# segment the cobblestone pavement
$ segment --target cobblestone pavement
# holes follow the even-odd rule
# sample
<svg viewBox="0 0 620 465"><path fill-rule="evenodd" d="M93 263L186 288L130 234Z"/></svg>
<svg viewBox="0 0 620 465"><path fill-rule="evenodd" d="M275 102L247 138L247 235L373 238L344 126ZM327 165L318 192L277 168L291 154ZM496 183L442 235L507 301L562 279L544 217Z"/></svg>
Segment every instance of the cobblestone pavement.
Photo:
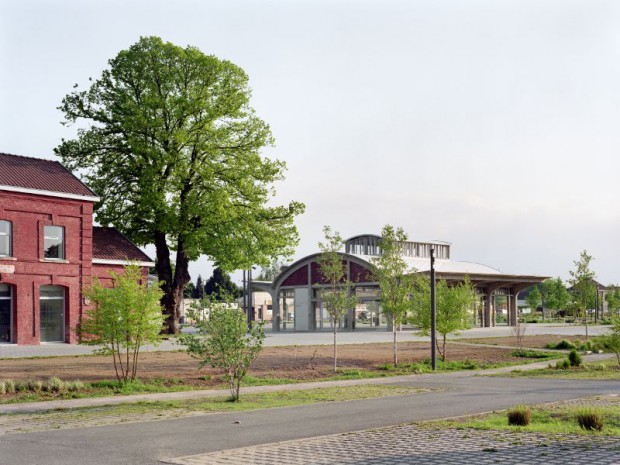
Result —
<svg viewBox="0 0 620 465"><path fill-rule="evenodd" d="M508 431L489 431L439 428L431 426L402 425L393 427L300 440L169 459L163 463L182 465L262 464L267 465L317 465L324 464L361 465L446 464L511 464L579 464L620 465L620 438L610 437L580 437L564 435L551 436L532 433L516 433Z"/></svg>

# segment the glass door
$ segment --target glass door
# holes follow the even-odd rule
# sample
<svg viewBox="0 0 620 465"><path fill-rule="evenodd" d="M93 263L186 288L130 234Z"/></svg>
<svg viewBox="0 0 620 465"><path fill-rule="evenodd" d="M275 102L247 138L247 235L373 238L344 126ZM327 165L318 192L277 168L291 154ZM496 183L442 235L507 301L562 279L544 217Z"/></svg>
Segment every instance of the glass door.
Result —
<svg viewBox="0 0 620 465"><path fill-rule="evenodd" d="M12 326L11 322L12 304L11 286L4 284L0 284L0 343L9 343L12 341L11 336L11 330Z"/></svg>
<svg viewBox="0 0 620 465"><path fill-rule="evenodd" d="M65 288L58 286L42 286L40 298L40 338L41 342L64 342L65 337L65 320L64 316L65 310Z"/></svg>

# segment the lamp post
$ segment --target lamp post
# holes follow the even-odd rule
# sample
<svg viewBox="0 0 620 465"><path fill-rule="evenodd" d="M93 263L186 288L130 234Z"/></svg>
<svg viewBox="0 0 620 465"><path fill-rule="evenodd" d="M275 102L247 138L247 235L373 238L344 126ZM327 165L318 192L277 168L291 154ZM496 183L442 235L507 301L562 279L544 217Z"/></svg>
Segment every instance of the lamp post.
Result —
<svg viewBox="0 0 620 465"><path fill-rule="evenodd" d="M430 297L431 303L431 354L432 370L435 371L436 369L436 303L435 280L435 266L434 247L431 247L430 252L430 275L431 295Z"/></svg>

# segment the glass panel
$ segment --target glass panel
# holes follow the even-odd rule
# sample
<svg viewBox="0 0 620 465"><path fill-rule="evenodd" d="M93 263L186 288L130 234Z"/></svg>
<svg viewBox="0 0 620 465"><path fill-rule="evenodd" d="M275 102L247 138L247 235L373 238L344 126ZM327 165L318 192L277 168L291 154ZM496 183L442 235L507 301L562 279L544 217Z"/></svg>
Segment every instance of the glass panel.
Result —
<svg viewBox="0 0 620 465"><path fill-rule="evenodd" d="M40 334L41 342L64 342L64 312L65 308L64 295L64 288L55 286L41 286L40 313Z"/></svg>
<svg viewBox="0 0 620 465"><path fill-rule="evenodd" d="M10 298L10 289L9 285L5 284L0 284L0 298Z"/></svg>
<svg viewBox="0 0 620 465"><path fill-rule="evenodd" d="M57 226L44 226L44 258L51 258L64 259L64 228Z"/></svg>
<svg viewBox="0 0 620 465"><path fill-rule="evenodd" d="M8 221L0 220L0 256L11 256L11 223Z"/></svg>

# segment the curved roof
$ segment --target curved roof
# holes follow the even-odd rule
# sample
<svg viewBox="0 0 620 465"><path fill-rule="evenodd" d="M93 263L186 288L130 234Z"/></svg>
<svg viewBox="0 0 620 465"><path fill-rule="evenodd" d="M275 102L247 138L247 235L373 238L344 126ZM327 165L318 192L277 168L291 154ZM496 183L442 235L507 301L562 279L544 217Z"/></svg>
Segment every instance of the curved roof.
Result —
<svg viewBox="0 0 620 465"><path fill-rule="evenodd" d="M472 274L498 275L502 275L502 272L492 267L477 263L471 262L436 259L435 262L435 268L436 272L443 273ZM410 257L405 256L404 259L409 267L409 272L425 272L430 271L430 259L426 258ZM372 264L372 259L377 257L354 255Z"/></svg>

